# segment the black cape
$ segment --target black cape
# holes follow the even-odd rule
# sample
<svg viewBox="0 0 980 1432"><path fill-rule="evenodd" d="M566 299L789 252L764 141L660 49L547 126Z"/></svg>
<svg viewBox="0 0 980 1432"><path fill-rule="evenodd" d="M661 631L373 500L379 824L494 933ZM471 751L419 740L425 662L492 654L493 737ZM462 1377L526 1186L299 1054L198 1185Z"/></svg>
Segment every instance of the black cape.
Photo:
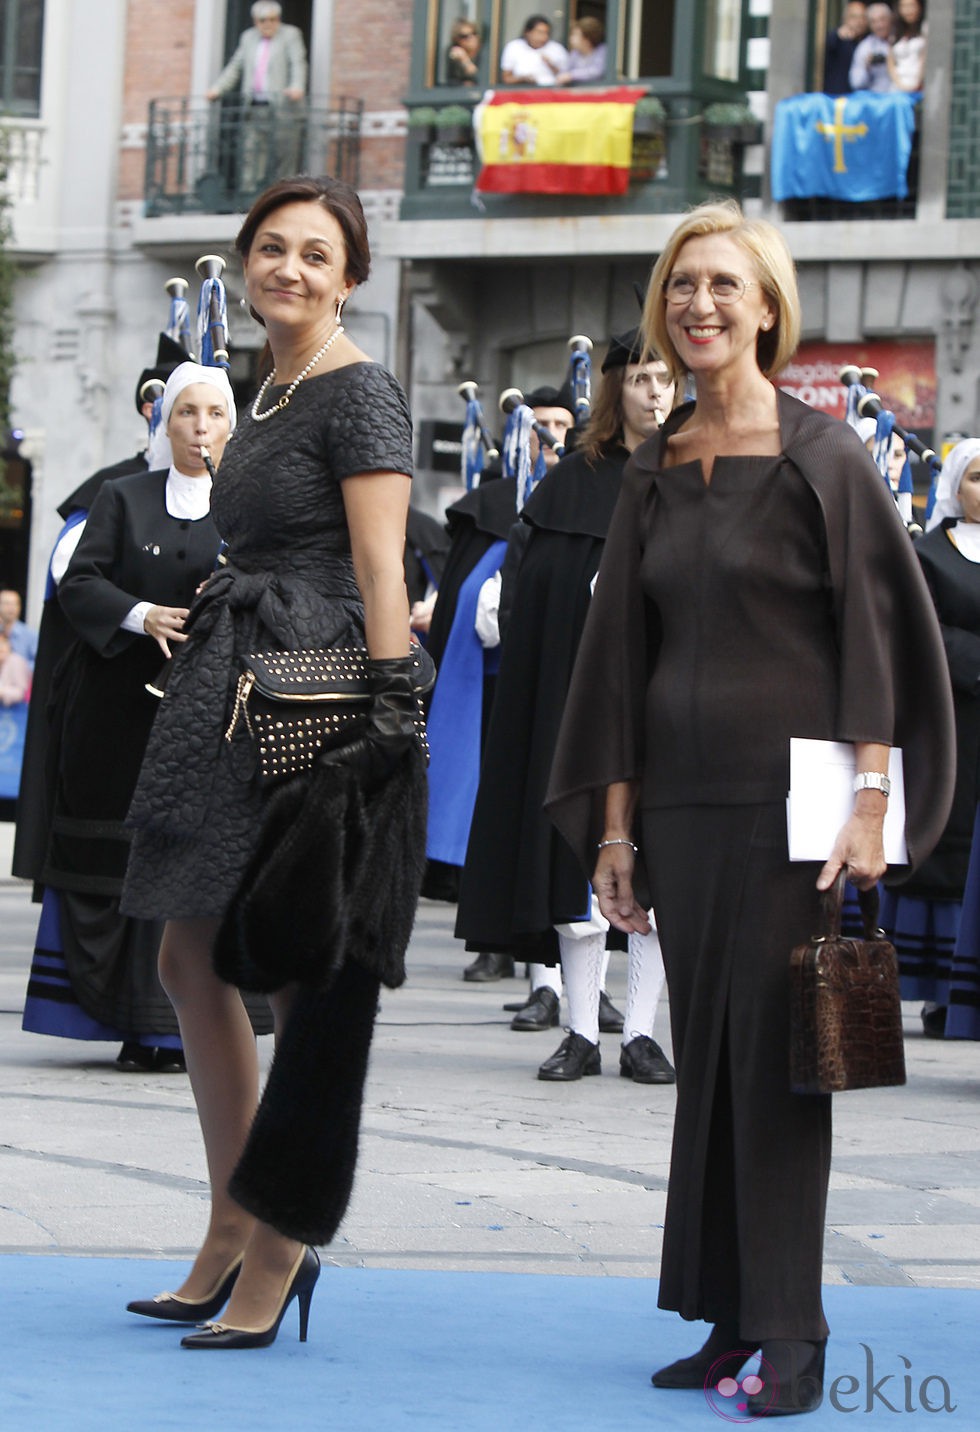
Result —
<svg viewBox="0 0 980 1432"><path fill-rule="evenodd" d="M580 452L564 458L549 472L530 497L522 513L527 538L515 581L467 854L461 882L456 932L472 950L515 950L524 958L550 964L558 958L553 926L586 918L589 901L588 883L572 851L546 815L543 803L565 700L600 558L628 456L625 449L613 446L593 463Z"/></svg>
<svg viewBox="0 0 980 1432"><path fill-rule="evenodd" d="M54 672L65 653L76 639L75 632L61 608L53 582L49 581L40 624L17 809L12 871L15 876L33 881L39 886L49 835L51 812L51 794L45 779L50 718L49 704ZM142 453L94 472L60 504L57 510L65 521L75 514L88 511L105 482L134 473L145 473L148 465Z"/></svg>
<svg viewBox="0 0 980 1432"><path fill-rule="evenodd" d="M948 534L952 521L920 538L914 546L936 607L952 681L956 734L956 785L950 818L935 848L906 884L902 893L928 899L962 900L966 880L975 818L980 794L980 564L969 561L956 549Z"/></svg>
<svg viewBox="0 0 980 1432"><path fill-rule="evenodd" d="M836 739L883 741L903 747L906 790L906 833L911 868L928 856L943 830L951 804L955 771L955 735L948 669L936 618L922 573L892 499L854 430L780 391L776 395L783 450L817 498L826 551L825 583L837 626L842 672ZM643 789L646 691L656 658L658 619L643 595L638 577L645 509L657 499L649 474L660 470L661 442L691 414L688 404L671 415L661 434L640 445L628 465L609 536L603 579L591 608L569 694L547 798L553 819L577 853L584 872L591 873L604 819L605 788L616 781L641 782L640 807L652 794ZM862 730L869 689L884 695L876 705L891 712L890 731ZM649 882L639 860L636 875L638 900L649 905ZM896 877L908 876L910 867L897 867Z"/></svg>
<svg viewBox="0 0 980 1432"><path fill-rule="evenodd" d="M506 478L483 483L448 508L446 514L450 543L426 646L438 670L455 616L460 589L476 564L494 543L507 538L516 516L516 479Z"/></svg>

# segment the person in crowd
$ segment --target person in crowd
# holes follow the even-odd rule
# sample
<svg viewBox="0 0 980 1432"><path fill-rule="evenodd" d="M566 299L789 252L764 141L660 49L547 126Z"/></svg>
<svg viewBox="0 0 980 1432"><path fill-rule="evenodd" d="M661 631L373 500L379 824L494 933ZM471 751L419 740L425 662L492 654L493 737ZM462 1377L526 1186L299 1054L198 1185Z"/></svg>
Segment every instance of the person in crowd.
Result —
<svg viewBox="0 0 980 1432"><path fill-rule="evenodd" d="M22 604L19 592L11 588L0 590L0 633L6 635L10 644L11 651L23 658L32 671L36 660L38 639L36 632L21 620Z"/></svg>
<svg viewBox="0 0 980 1432"><path fill-rule="evenodd" d="M0 632L0 705L7 707L15 706L27 701L31 687L31 670L25 658L12 650L11 641L5 632Z"/></svg>
<svg viewBox="0 0 980 1432"><path fill-rule="evenodd" d="M77 638L58 666L48 696L49 722L50 820L40 880L45 890L23 1021L25 1031L85 1040L123 1040L116 1064L127 1072L182 1072L184 1065L176 1016L159 983L156 967L162 924L120 915L119 902L129 845L124 822L158 703L146 688L157 679L172 644L183 641L182 625L196 589L213 569L220 541L209 513L211 478L201 452L203 444L217 463L236 418L230 385L223 370L186 362L173 370L164 393L163 419L174 457L169 471L134 472L101 485L56 597Z"/></svg>
<svg viewBox="0 0 980 1432"><path fill-rule="evenodd" d="M849 72L850 87L852 91L869 90L876 93L890 92L894 88L889 68L889 54L893 37L895 17L890 5L883 3L873 3L867 6L867 18L869 33L857 44Z"/></svg>
<svg viewBox="0 0 980 1432"><path fill-rule="evenodd" d="M888 69L893 89L914 94L922 90L924 81L928 27L923 0L898 0L894 41L888 53Z"/></svg>
<svg viewBox="0 0 980 1432"><path fill-rule="evenodd" d="M432 749L427 872L423 888L426 895L455 902L458 892L459 873L464 862L484 740L493 699L500 654L497 612L500 591L499 572L517 513L517 478L489 479L485 473L482 483L447 509L450 549L431 622L427 645L438 673L430 705L429 739ZM525 401L538 421L562 443L573 424L573 400L569 389L543 385L525 394ZM480 983L493 982L514 974L511 954L484 951L464 971L464 980ZM541 451L537 434L532 431L530 457L533 468ZM558 460L554 449L544 445L543 460L546 469Z"/></svg>
<svg viewBox="0 0 980 1432"><path fill-rule="evenodd" d="M240 188L248 191L270 181L277 173L288 172L297 166L302 137L300 103L306 95L307 59L303 34L297 27L281 23L282 6L275 0L258 0L251 6L252 26L241 35L236 49L205 96L212 101L233 93L238 94L242 105L241 134Z"/></svg>
<svg viewBox="0 0 980 1432"><path fill-rule="evenodd" d="M597 17L584 16L573 25L569 34L569 60L567 68L556 80L560 86L601 84L606 76L606 50L604 25Z"/></svg>
<svg viewBox="0 0 980 1432"><path fill-rule="evenodd" d="M500 65L501 82L507 85L552 86L557 85L560 75L568 72L569 56L564 47L552 38L552 26L546 15L534 14L527 19L520 37L508 42L502 51Z"/></svg>
<svg viewBox="0 0 980 1432"><path fill-rule="evenodd" d="M825 37L823 92L832 95L848 94L851 90L850 70L856 48L868 33L867 5L864 0L848 0L843 12L840 25L830 29Z"/></svg>
<svg viewBox="0 0 980 1432"><path fill-rule="evenodd" d="M408 517L404 560L406 587L409 602L412 631L422 638L427 638L440 582L445 568L449 547L449 538L445 525L412 505Z"/></svg>
<svg viewBox="0 0 980 1432"><path fill-rule="evenodd" d="M310 1244L328 1242L343 1214L353 1181L363 1086L381 978L397 983L422 868L425 780L403 563L412 463L411 420L405 396L393 377L350 340L341 321L344 305L371 268L366 222L358 194L340 179L299 176L278 181L256 199L237 236L247 304L266 329L272 366L237 428L212 492L212 515L227 546L226 560L195 600L156 719L129 816L133 837L122 909L141 918L167 920L160 953L160 977L177 1013L208 1160L212 1210L203 1244L179 1290L128 1305L137 1314L177 1322L205 1322L181 1344L193 1350L255 1349L273 1342L288 1305L298 1302L302 1341L320 1262ZM273 787L262 781L250 727L236 698L246 653L365 648L370 703L360 739L323 752L311 768ZM276 1024L277 1055L260 1103L256 1049L238 987L256 987L255 960L262 962ZM341 911L359 919L357 940L331 926L298 966L295 940L281 940L282 923L312 891L311 920ZM285 882L269 913L276 947L239 927L238 918L272 861ZM223 918L230 932L220 977L215 966ZM350 830L373 858L352 856L341 832ZM391 922L407 927L396 946Z"/></svg>
<svg viewBox="0 0 980 1432"><path fill-rule="evenodd" d="M606 534L629 453L658 429L673 401L674 385L660 360L643 361L639 333L635 330L610 342L592 415L575 450L553 466L528 499L510 545L522 551L511 598L506 604L506 636L461 884L456 933L471 949L505 951L531 963L532 996L526 1008L515 1013L513 1029L547 1028L557 1023L562 978L568 998L570 1030L557 1052L540 1066L538 1078L562 1083L600 1072L601 991L609 923L591 904L591 893L572 852L548 820L543 802L567 689ZM625 1019L618 1021L622 1038L619 1072L644 1084L673 1082L673 1071L651 1033L663 978L663 964L655 932L629 936L629 974Z"/></svg>
<svg viewBox="0 0 980 1432"><path fill-rule="evenodd" d="M16 812L16 827L12 867L13 875L34 882L34 901L40 903L42 896L42 876L50 832L50 792L46 778L48 743L48 701L54 673L62 657L75 640L75 632L57 600L57 590L84 530L87 514L103 484L118 477L149 471L147 447L90 475L59 504L57 511L63 522L50 557L41 618L24 752L23 770ZM148 429L153 416L154 402L144 394L144 384L156 379L162 386L176 366L190 356L163 332L159 337L155 364L142 370L135 386L135 407ZM56 975L49 969L49 977L58 984L62 1000L69 998L67 975L60 967ZM154 465L165 466L162 459Z"/></svg>
<svg viewBox="0 0 980 1432"><path fill-rule="evenodd" d="M738 1377L738 1365L761 1347L770 1384L746 1398L749 1413L805 1413L820 1402L827 1332L821 1297L823 1229L831 1150L831 1098L789 1092L789 953L817 930L821 897L844 867L858 888L870 888L885 871L882 843L890 744L905 748L907 842L913 865L925 858L945 826L953 784L952 709L945 655L928 589L888 491L851 428L781 392L773 382L799 343L801 312L792 257L779 230L728 201L695 207L676 227L653 268L643 316L645 342L664 356L675 379L692 374L698 398L673 412L659 434L636 449L627 468L576 663L548 794L548 807L591 878L603 915L621 930L646 932L651 897L665 958L678 1093L662 1256L659 1305L715 1325L701 1350L654 1373L657 1387L703 1387L711 1375ZM788 859L786 817L790 739L795 736L852 742L856 769L854 805L823 864Z"/></svg>
<svg viewBox="0 0 980 1432"><path fill-rule="evenodd" d="M980 439L965 439L954 446L942 465L935 505L924 535L913 546L922 567L939 617L951 677L956 723L956 788L950 817L932 854L899 890L886 892L881 919L898 952L904 999L924 1001L921 1018L925 1035L939 1038L945 1033L954 951L960 924L975 817L980 796Z"/></svg>
<svg viewBox="0 0 980 1432"><path fill-rule="evenodd" d="M478 58L482 42L480 32L475 23L461 16L453 23L450 34L450 41L446 59L446 83L454 85L473 86L477 83L479 72Z"/></svg>

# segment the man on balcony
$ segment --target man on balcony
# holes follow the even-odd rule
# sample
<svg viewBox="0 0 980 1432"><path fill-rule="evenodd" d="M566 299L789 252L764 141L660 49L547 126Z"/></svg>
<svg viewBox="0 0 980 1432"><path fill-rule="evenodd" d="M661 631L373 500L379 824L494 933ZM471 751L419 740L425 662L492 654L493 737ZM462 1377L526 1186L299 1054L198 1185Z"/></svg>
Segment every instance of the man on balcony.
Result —
<svg viewBox="0 0 980 1432"><path fill-rule="evenodd" d="M299 104L305 96L307 72L306 50L302 34L298 27L282 24L279 0L257 0L251 7L253 26L242 34L235 51L206 96L210 101L238 90L241 98L240 126L241 148L240 188L247 192L256 191L283 174L295 171L299 166L301 143L301 115Z"/></svg>
<svg viewBox="0 0 980 1432"><path fill-rule="evenodd" d="M501 80L505 85L538 86L555 86L559 76L568 70L569 56L564 47L551 39L551 24L547 17L537 14L527 18L521 37L506 43L501 56Z"/></svg>

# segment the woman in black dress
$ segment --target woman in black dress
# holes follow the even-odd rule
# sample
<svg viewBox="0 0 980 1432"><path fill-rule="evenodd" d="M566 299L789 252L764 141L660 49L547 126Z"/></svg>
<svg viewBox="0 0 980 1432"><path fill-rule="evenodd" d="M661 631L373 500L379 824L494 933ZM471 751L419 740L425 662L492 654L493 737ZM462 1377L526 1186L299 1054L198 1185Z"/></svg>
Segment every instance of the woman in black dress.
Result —
<svg viewBox="0 0 980 1432"><path fill-rule="evenodd" d="M894 503L854 432L780 392L772 381L797 346L800 312L792 261L780 232L728 203L696 208L674 231L653 271L642 322L651 348L664 356L677 380L693 373L698 401L678 409L628 463L580 649L553 770L549 805L592 877L602 911L617 929L645 931L651 892L667 973L678 1095L662 1258L660 1305L715 1325L702 1350L653 1374L657 1387L702 1387L735 1377L756 1348L763 1350L763 1382L747 1399L756 1414L809 1411L821 1399L826 1325L821 1302L822 1242L831 1139L830 1098L789 1092L789 953L818 929L819 897L845 865L857 886L869 888L883 872L882 829L889 744L905 747L909 850L919 860L936 840L949 807L951 710L945 659L927 591ZM853 742L856 761L855 805L824 863L789 863L786 830L789 742L793 736Z"/></svg>
<svg viewBox="0 0 980 1432"><path fill-rule="evenodd" d="M356 1056L361 1078L378 998L378 978L345 966L328 992L288 985L269 996L276 1022L277 1056L257 1118L259 1065L239 990L217 976L211 958L220 921L234 901L270 813L268 789L256 783L252 747L243 721L226 741L243 654L255 651L366 647L374 702L360 752L364 787L378 783L393 766L422 760L418 751L403 554L412 466L410 417L404 395L394 378L353 344L340 322L344 302L370 271L366 226L358 195L340 180L299 178L280 181L256 200L238 236L248 302L266 330L274 366L240 423L214 487L211 512L228 549L226 562L195 603L159 712L130 815L135 834L125 893L126 909L168 920L159 957L162 981L176 1008L208 1158L212 1200L209 1227L192 1269L177 1292L129 1305L136 1312L185 1323L211 1318L228 1302L225 1319L183 1339L183 1346L207 1350L270 1344L291 1299L299 1300L301 1338L320 1265L297 1209L319 1195L322 1171L298 1134L285 1139L275 1159L255 1154L300 1114L310 1118L303 1137L315 1142L328 1115L310 1086L281 1089L283 1075L310 1052L306 1015L342 1006L341 1034L354 1024L366 1031ZM347 1134L340 1213L352 1178L360 1086L336 1120ZM328 879L342 883L344 873L325 870L320 900L329 903ZM411 798L424 802L424 765ZM354 1070L341 1064L337 1078L354 1083ZM422 852L404 852L421 874Z"/></svg>
<svg viewBox="0 0 980 1432"><path fill-rule="evenodd" d="M102 485L57 593L60 605L77 638L55 670L50 701L48 773L51 817L42 873L44 897L23 1022L26 1031L82 1040L124 1040L116 1063L127 1071L184 1069L176 1017L155 972L163 923L155 919L126 918L118 909L130 841L124 823L158 703L146 688L163 667L170 643L183 641L182 624L198 586L214 568L220 542L209 512L211 477L200 453L203 442L217 464L236 418L232 390L224 371L184 362L170 377L164 393L163 416L174 459L169 470L135 472Z"/></svg>

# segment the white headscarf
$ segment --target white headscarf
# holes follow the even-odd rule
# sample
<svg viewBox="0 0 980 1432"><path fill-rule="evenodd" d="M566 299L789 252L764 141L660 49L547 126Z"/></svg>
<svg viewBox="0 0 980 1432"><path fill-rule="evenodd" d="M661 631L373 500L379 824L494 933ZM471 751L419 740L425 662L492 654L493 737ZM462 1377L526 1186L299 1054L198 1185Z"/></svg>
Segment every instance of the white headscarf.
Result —
<svg viewBox="0 0 980 1432"><path fill-rule="evenodd" d="M233 393L227 373L222 367L205 366L189 361L177 366L167 380L162 401L162 418L161 427L165 430L179 394L189 386L200 383L209 385L217 389L225 403L230 421L230 430L234 431L237 421L237 412Z"/></svg>
<svg viewBox="0 0 980 1432"><path fill-rule="evenodd" d="M963 515L959 495L959 491L964 474L972 462L980 457L980 439L969 438L956 444L943 462L937 486L936 502L927 523L927 531L931 531L948 518L960 519Z"/></svg>

